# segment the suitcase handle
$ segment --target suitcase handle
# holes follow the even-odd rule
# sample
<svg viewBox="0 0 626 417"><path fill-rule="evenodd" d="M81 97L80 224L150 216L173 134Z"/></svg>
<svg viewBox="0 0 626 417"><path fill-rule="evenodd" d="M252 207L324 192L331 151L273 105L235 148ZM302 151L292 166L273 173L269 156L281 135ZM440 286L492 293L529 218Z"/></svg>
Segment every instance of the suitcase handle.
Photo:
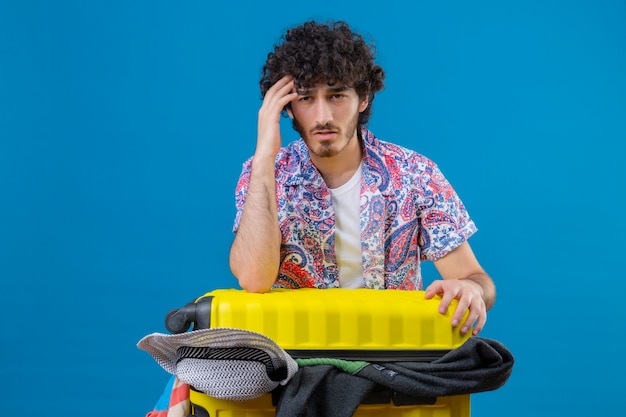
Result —
<svg viewBox="0 0 626 417"><path fill-rule="evenodd" d="M165 325L168 331L174 334L184 333L190 328L191 324L194 324L194 329L201 329L210 328L212 296L208 296L191 302L179 309L170 310L165 319Z"/></svg>

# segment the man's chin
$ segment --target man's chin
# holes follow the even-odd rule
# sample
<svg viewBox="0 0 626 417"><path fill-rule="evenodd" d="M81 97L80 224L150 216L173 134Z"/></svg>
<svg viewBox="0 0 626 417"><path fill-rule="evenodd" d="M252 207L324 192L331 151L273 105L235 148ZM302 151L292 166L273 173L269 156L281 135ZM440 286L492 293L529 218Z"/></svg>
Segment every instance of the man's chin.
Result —
<svg viewBox="0 0 626 417"><path fill-rule="evenodd" d="M329 142L325 142L317 146L314 150L315 155L319 156L321 158L330 158L339 154L340 150L333 144Z"/></svg>

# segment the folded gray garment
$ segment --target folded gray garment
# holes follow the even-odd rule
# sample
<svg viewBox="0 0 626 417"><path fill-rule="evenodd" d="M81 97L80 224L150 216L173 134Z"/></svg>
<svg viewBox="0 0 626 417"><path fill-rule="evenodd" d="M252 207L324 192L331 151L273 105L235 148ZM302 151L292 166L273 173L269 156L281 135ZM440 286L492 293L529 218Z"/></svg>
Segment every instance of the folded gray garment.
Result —
<svg viewBox="0 0 626 417"><path fill-rule="evenodd" d="M400 393L414 397L433 397L477 393L496 389L505 384L511 374L514 362L513 354L501 343L490 339L471 336L464 344L432 362L399 362L373 363L366 366L354 376L330 365L321 365L301 367L285 387L279 399L276 410L276 417L351 417L367 395L376 385L383 386Z"/></svg>
<svg viewBox="0 0 626 417"><path fill-rule="evenodd" d="M374 388L376 382L347 373L332 365L316 365L312 366L301 367L287 384L280 395L276 409L276 417L351 417L367 394Z"/></svg>
<svg viewBox="0 0 626 417"><path fill-rule="evenodd" d="M362 369L357 375L407 395L429 397L469 394L493 390L499 388L507 381L511 374L514 362L513 355L504 345L497 341L473 336L462 345L436 360L431 362L396 362L380 364L372 364Z"/></svg>

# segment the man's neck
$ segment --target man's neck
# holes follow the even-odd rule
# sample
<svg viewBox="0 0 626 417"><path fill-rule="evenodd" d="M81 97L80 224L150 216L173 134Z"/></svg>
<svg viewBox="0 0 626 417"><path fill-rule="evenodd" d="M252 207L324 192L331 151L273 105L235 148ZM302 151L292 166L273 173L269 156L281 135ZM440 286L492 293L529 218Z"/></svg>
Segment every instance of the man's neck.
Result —
<svg viewBox="0 0 626 417"><path fill-rule="evenodd" d="M311 160L320 173L328 188L336 189L349 181L357 170L362 160L362 151L361 142L358 138L354 138L347 147L339 154L332 157L319 157L311 154Z"/></svg>

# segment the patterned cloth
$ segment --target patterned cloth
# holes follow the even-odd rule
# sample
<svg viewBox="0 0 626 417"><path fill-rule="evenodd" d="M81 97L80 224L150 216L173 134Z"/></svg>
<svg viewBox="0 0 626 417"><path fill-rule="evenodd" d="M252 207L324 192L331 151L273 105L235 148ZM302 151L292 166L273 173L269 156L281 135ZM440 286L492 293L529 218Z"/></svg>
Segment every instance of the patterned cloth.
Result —
<svg viewBox="0 0 626 417"><path fill-rule="evenodd" d="M455 249L477 230L459 197L433 161L411 150L377 139L368 129L362 129L364 153L361 187L360 221L364 287L375 289L422 289L420 261L438 259ZM291 288L311 287L320 288L339 287L338 272L335 249L335 221L331 195L320 174L311 161L306 143L301 138L282 148L276 158L276 187L279 224L282 236L280 269L274 287ZM252 163L251 157L244 164L236 189L236 214L233 231L237 231L245 203Z"/></svg>
<svg viewBox="0 0 626 417"><path fill-rule="evenodd" d="M187 384L183 383L174 376L172 376L166 386L162 395L155 406L153 410L147 413L146 417L184 417L188 416L190 412L189 395L189 387Z"/></svg>

